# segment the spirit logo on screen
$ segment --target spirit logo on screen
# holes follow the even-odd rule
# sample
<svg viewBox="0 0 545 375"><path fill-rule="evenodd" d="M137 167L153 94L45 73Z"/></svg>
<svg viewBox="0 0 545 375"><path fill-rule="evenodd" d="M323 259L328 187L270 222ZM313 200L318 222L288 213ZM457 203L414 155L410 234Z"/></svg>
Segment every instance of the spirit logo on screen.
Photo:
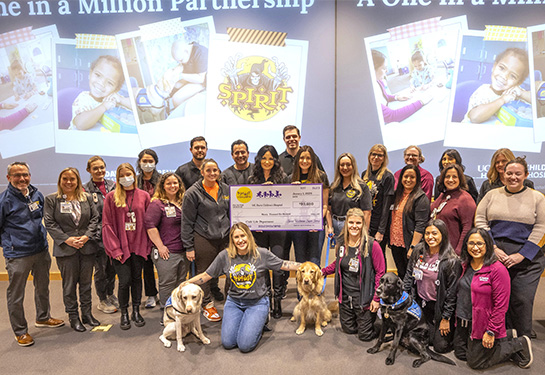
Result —
<svg viewBox="0 0 545 375"><path fill-rule="evenodd" d="M289 104L288 94L293 94L293 88L288 85L289 77L287 68L284 63L280 63L276 57L268 58L261 56L249 56L241 58L240 54L230 57L221 70L221 72L225 79L218 87L220 93L217 98L223 106L227 106L233 113L242 119L255 122L265 121L273 117L281 110L285 110Z"/></svg>

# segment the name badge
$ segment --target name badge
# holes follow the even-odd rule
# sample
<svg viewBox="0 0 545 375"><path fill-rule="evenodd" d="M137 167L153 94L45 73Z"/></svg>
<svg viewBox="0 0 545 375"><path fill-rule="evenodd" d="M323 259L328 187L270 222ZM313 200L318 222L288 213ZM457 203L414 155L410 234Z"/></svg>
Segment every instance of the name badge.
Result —
<svg viewBox="0 0 545 375"><path fill-rule="evenodd" d="M29 209L32 213L33 212L39 209L39 204L37 200L36 202L35 202L28 204Z"/></svg>
<svg viewBox="0 0 545 375"><path fill-rule="evenodd" d="M60 211L61 213L66 214L71 214L72 212L72 205L68 202L61 202Z"/></svg>
<svg viewBox="0 0 545 375"><path fill-rule="evenodd" d="M413 278L414 276L415 280L419 280L419 281L423 279L423 271L419 269L415 268L413 270Z"/></svg>
<svg viewBox="0 0 545 375"><path fill-rule="evenodd" d="M166 217L173 218L171 217L176 217L176 212L175 207L171 206L166 206L165 209Z"/></svg>
<svg viewBox="0 0 545 375"><path fill-rule="evenodd" d="M125 223L125 230L128 231L135 231L136 229L136 223L128 222L130 223Z"/></svg>
<svg viewBox="0 0 545 375"><path fill-rule="evenodd" d="M136 223L136 216L134 212L129 212L128 211L127 216L129 219L131 223Z"/></svg>
<svg viewBox="0 0 545 375"><path fill-rule="evenodd" d="M349 271L352 272L358 272L359 270L359 262L357 258L351 258L349 261Z"/></svg>
<svg viewBox="0 0 545 375"><path fill-rule="evenodd" d="M93 193L92 195L94 203L98 203L98 197L97 193Z"/></svg>

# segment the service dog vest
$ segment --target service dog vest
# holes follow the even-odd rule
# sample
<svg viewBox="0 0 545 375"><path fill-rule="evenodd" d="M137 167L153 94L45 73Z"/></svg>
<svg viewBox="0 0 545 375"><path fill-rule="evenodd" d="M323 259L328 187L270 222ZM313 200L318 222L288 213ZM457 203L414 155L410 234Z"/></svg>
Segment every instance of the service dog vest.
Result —
<svg viewBox="0 0 545 375"><path fill-rule="evenodd" d="M396 308L407 300L409 296L407 292L403 292L402 296L401 297L398 301L391 305L387 304L381 299L380 300L380 304L388 309L395 310ZM413 300L411 305L408 309L407 312L419 320L422 316L422 311L420 307L417 302ZM385 316L385 318L388 318L388 314L386 311Z"/></svg>

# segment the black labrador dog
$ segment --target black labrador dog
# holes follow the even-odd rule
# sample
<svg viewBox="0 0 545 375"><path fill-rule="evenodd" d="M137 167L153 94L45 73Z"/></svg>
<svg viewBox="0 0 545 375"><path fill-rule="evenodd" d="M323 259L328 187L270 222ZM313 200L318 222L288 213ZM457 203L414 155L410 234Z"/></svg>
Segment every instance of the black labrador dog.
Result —
<svg viewBox="0 0 545 375"><path fill-rule="evenodd" d="M381 279L376 292L381 299L382 328L376 344L367 350L367 352L373 354L378 352L385 341L385 336L389 329L394 335L390 352L385 362L388 365L393 365L395 361L395 356L399 345L420 356L421 357L413 362L413 367L418 367L431 359L448 364L455 365L453 361L446 357L432 351L428 346L429 335L428 326L422 314L420 306L414 301L410 295L403 291L403 283L401 279L393 273L386 273Z"/></svg>

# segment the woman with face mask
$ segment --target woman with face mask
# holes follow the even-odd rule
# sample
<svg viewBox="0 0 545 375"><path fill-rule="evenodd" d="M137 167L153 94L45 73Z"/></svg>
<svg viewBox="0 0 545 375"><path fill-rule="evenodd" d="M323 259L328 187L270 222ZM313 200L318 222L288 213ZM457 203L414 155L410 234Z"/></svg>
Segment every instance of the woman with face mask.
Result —
<svg viewBox="0 0 545 375"><path fill-rule="evenodd" d="M156 166L159 160L156 152L151 149L144 149L139 153L136 168L138 174L136 178L137 180L137 187L147 192L151 198L154 195L156 186L160 180L161 174L156 170ZM159 300L158 295L155 278L154 265L152 259L148 258L145 262L143 268L144 290L146 297L145 308L154 308Z"/></svg>
<svg viewBox="0 0 545 375"><path fill-rule="evenodd" d="M133 167L128 163L124 163L118 166L116 173L117 188L105 197L103 213L103 226L102 230L104 247L106 252L112 261L119 279L118 296L121 313L120 327L124 330L131 328L128 312L129 300L129 294L131 295L133 308L131 318L137 327L144 326L145 322L139 311L142 291L142 267L150 252L150 244L144 224L145 212L150 202L150 197L148 193L136 187L135 172Z"/></svg>

